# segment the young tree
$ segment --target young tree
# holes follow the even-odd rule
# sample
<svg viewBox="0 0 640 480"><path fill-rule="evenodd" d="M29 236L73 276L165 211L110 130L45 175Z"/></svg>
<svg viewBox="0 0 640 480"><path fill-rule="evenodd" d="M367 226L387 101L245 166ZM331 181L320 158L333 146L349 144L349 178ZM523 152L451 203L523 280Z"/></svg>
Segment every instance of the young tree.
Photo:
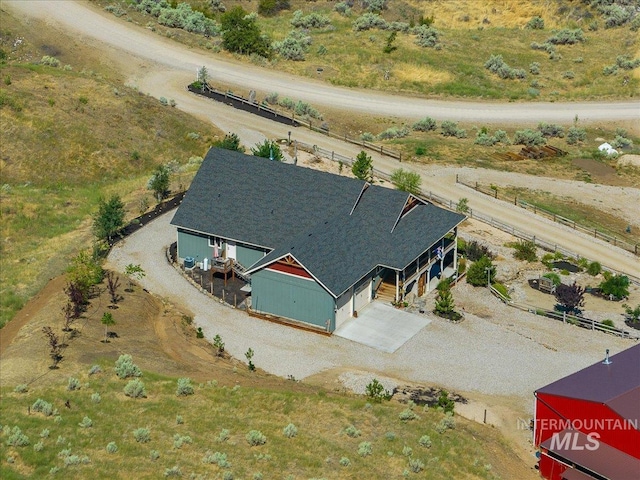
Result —
<svg viewBox="0 0 640 480"><path fill-rule="evenodd" d="M284 157L281 150L279 146L276 142L265 139L263 143L256 144L251 150L253 155L278 161L283 161Z"/></svg>
<svg viewBox="0 0 640 480"><path fill-rule="evenodd" d="M72 302L68 301L62 309L62 311L64 316L64 320L63 331L68 332L72 331L71 324L78 318L74 316L74 307Z"/></svg>
<svg viewBox="0 0 640 480"><path fill-rule="evenodd" d="M64 289L64 291L68 298L68 305L70 306L69 313L73 319L79 318L84 310L87 302L87 292L75 282L69 282ZM66 307L65 308L65 316L66 314Z"/></svg>
<svg viewBox="0 0 640 480"><path fill-rule="evenodd" d="M369 182L372 180L373 174L373 169L372 158L365 151L361 151L357 156L355 161L352 167L352 172L356 178Z"/></svg>
<svg viewBox="0 0 640 480"><path fill-rule="evenodd" d="M128 291L133 291L133 283L132 279L139 281L147 274L145 272L139 264L128 264L125 268L125 274L129 279L129 287Z"/></svg>
<svg viewBox="0 0 640 480"><path fill-rule="evenodd" d="M555 295L558 302L567 312L577 312L578 308L584 306L584 288L578 285L574 282L572 285L560 284L556 286Z"/></svg>
<svg viewBox="0 0 640 480"><path fill-rule="evenodd" d="M421 177L417 173L404 170L401 168L392 172L391 176L391 180L394 184L398 190L399 190L414 194L419 194L420 192Z"/></svg>
<svg viewBox="0 0 640 480"><path fill-rule="evenodd" d="M483 256L476 261L469 267L466 278L468 283L474 286L487 286L488 282L492 284L495 278L496 269L490 258L486 256Z"/></svg>
<svg viewBox="0 0 640 480"><path fill-rule="evenodd" d="M469 198L464 197L459 199L456 209L457 212L465 214L469 212L468 199Z"/></svg>
<svg viewBox="0 0 640 480"><path fill-rule="evenodd" d="M629 277L620 274L616 274L604 280L600 285L601 293L606 296L619 300L629 296Z"/></svg>
<svg viewBox="0 0 640 480"><path fill-rule="evenodd" d="M52 328L48 326L44 326L42 330L46 337L47 337L50 349L50 356L53 362L51 369L56 369L59 362L62 358L61 352L62 350L62 344L60 343L58 335L54 333Z"/></svg>
<svg viewBox="0 0 640 480"><path fill-rule="evenodd" d="M225 135L224 139L214 142L214 146L225 149L240 152L244 152L244 147L241 146L240 140L236 133L230 133Z"/></svg>
<svg viewBox="0 0 640 480"><path fill-rule="evenodd" d="M113 237L124 225L125 212L123 203L118 195L114 195L107 201L100 198L98 212L94 215L93 226L94 235L100 240L105 240L110 243Z"/></svg>
<svg viewBox="0 0 640 480"><path fill-rule="evenodd" d="M638 304L635 308L631 308L628 304L623 304L622 306L625 310L626 315L628 316L632 323L636 323L640 321L640 304Z"/></svg>
<svg viewBox="0 0 640 480"><path fill-rule="evenodd" d="M164 165L159 165L154 172L148 181L147 188L153 191L158 202L160 202L169 195L170 177L171 173L168 167Z"/></svg>
<svg viewBox="0 0 640 480"><path fill-rule="evenodd" d="M204 86L207 82L208 78L208 72L206 66L202 66L198 71L197 80L199 82Z"/></svg>
<svg viewBox="0 0 640 480"><path fill-rule="evenodd" d="M106 274L107 283L107 287L111 298L111 304L116 305L120 298L117 292L120 285L120 281L119 277L115 276L114 272L108 271Z"/></svg>
<svg viewBox="0 0 640 480"><path fill-rule="evenodd" d="M269 57L271 53L270 48L270 40L262 34L255 18L251 16L240 6L237 6L224 13L221 17L222 38L223 38L222 46L227 50L245 55L257 54L263 57Z"/></svg>
<svg viewBox="0 0 640 480"><path fill-rule="evenodd" d="M441 281L438 286L438 293L436 298L435 303L434 313L439 314L445 316L449 315L455 311L455 305L451 291L450 282L448 281Z"/></svg>
<svg viewBox="0 0 640 480"><path fill-rule="evenodd" d="M112 314L109 312L105 312L102 317L101 322L105 327L105 337L103 341L103 343L107 343L109 342L108 337L108 330L109 326L115 325L115 321Z"/></svg>

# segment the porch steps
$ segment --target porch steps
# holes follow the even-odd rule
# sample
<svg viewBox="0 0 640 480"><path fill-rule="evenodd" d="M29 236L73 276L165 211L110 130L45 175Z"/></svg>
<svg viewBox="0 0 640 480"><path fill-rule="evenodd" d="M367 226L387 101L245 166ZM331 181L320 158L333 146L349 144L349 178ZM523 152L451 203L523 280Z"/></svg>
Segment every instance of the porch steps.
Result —
<svg viewBox="0 0 640 480"><path fill-rule="evenodd" d="M382 282L376 292L376 299L380 301L385 302L393 303L395 300L395 295L396 291L395 289L395 285L390 284Z"/></svg>
<svg viewBox="0 0 640 480"><path fill-rule="evenodd" d="M240 278L248 282L250 280L250 276L251 275L247 274L247 269L242 265L235 261L234 261L232 265L232 268L236 275Z"/></svg>

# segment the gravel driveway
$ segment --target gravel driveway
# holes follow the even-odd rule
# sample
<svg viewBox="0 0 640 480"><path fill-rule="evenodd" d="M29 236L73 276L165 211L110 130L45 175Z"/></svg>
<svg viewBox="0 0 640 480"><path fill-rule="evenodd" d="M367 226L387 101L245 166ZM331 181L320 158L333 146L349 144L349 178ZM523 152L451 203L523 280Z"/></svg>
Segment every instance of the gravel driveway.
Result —
<svg viewBox="0 0 640 480"><path fill-rule="evenodd" d="M475 292L461 285L459 306L464 308L464 295L474 295L474 303L486 302L487 311L492 313L483 318L467 313L465 322L452 324L437 318L393 354L386 353L337 337L326 337L250 317L242 311L222 305L196 289L166 261L165 248L176 239L176 229L169 224L174 212L168 212L118 244L109 255L107 267L122 272L128 263L140 264L147 274L141 282L146 289L193 313L195 326L201 326L208 340L216 334L221 335L230 354L242 360L249 346L255 351L254 362L259 368L283 377L290 375L300 379L334 368L362 371L410 382L437 384L456 391L519 396L529 400L535 389L595 362L602 357L606 347L616 353L632 345L630 341L552 322L505 306L484 292ZM360 383L351 385L356 391L363 390L366 377Z"/></svg>

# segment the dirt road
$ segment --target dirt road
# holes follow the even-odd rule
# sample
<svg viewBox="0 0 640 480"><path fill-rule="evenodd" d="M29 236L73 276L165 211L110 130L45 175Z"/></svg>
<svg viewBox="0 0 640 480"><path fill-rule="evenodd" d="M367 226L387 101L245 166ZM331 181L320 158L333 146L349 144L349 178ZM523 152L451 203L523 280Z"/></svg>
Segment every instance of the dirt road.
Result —
<svg viewBox="0 0 640 480"><path fill-rule="evenodd" d="M64 32L71 32L83 41L104 52L105 61L110 59L129 76L129 83L143 92L176 100L178 108L215 124L221 129L237 133L245 144L252 145L263 137L286 138L290 129L294 138L353 158L360 151L358 147L301 128L293 129L212 101L205 101L187 92L184 86L194 79L197 68L206 64L213 81L239 85L247 91L258 82L270 91L279 91L317 105L339 106L350 111L416 118L428 115L439 118L451 118L462 121L503 122L537 122L541 120L568 123L578 114L581 121L618 120L637 120L640 102L621 102L530 104L500 104L432 101L363 91L337 88L309 80L260 69L191 50L151 32L125 22L88 4L73 1L35 2L4 1L3 5L22 15L43 19ZM374 154L374 167L387 173L400 166L419 172L422 176L424 190L455 201L466 196L473 211L492 217L546 241L617 270L640 277L640 261L633 255L522 210L512 205L489 198L455 183L455 174L434 176L428 166L402 163ZM609 192L619 205L637 205L640 198L640 189L620 188ZM638 213L629 223L639 224ZM634 216L633 210L626 216Z"/></svg>

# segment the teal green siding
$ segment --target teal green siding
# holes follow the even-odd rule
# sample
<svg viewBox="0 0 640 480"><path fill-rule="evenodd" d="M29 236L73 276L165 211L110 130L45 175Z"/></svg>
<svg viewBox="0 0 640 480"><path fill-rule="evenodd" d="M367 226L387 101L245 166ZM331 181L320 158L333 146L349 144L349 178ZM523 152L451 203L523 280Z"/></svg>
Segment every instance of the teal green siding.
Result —
<svg viewBox="0 0 640 480"><path fill-rule="evenodd" d="M178 257L182 259L186 257L193 257L197 262L201 262L205 258L211 259L213 255L213 248L209 246L209 237L192 232L178 230L178 239L177 243L178 251Z"/></svg>
<svg viewBox="0 0 640 480"><path fill-rule="evenodd" d="M251 279L252 291L252 308L257 311L288 318L311 324L325 329L327 320L331 321L328 328L333 331L335 327L335 299L312 279L305 279L264 269L253 274Z"/></svg>
<svg viewBox="0 0 640 480"><path fill-rule="evenodd" d="M237 262L247 268L254 264L264 256L265 251L256 247L251 247L246 245L242 245L238 244L236 247L236 258Z"/></svg>

